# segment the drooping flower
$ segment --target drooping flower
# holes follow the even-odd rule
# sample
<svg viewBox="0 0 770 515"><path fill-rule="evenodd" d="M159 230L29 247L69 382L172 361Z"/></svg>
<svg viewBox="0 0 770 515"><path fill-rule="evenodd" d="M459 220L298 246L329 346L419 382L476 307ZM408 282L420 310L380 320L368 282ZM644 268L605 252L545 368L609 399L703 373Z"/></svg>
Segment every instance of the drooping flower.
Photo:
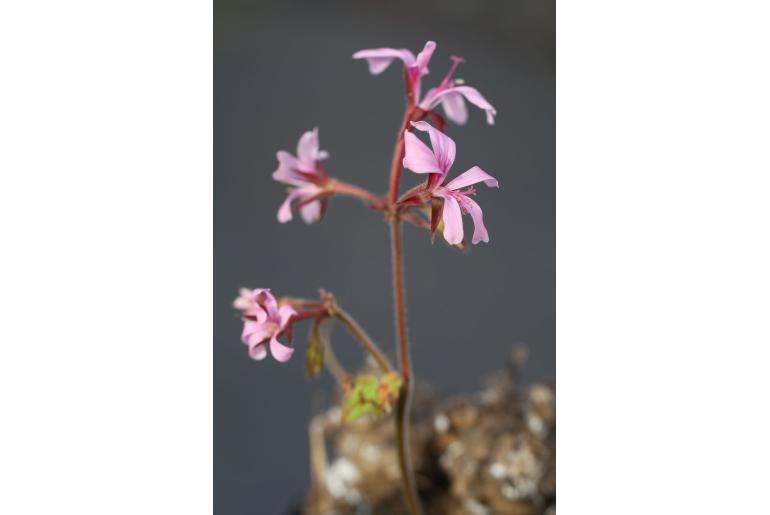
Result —
<svg viewBox="0 0 770 515"><path fill-rule="evenodd" d="M319 149L318 128L304 133L298 143L296 156L284 150L276 152L279 166L272 176L275 180L291 186L287 197L280 207L277 215L279 222L284 223L292 220L292 203L296 201L299 206L299 212L304 221L309 224L316 222L321 218L326 206L326 199L322 198L323 186L328 180L326 173L320 165L320 161L329 157L328 152Z"/></svg>
<svg viewBox="0 0 770 515"><path fill-rule="evenodd" d="M465 61L461 58L452 56L453 63L443 81L436 87L429 90L418 106L425 111L431 111L440 104L448 119L461 126L467 122L468 115L465 100L485 111L487 122L492 126L497 111L483 96L477 89L464 85L460 79L454 79L453 74L459 64ZM435 49L436 45L433 41L429 41L415 59L411 51L404 49L383 48L362 50L355 53L352 58L359 59L367 59L369 66L369 71L374 75L382 73L391 63L395 59L401 59L404 63L415 98L419 99L421 78L429 72L428 63Z"/></svg>
<svg viewBox="0 0 770 515"><path fill-rule="evenodd" d="M400 59L404 64L409 82L415 98L420 98L421 82L421 78L429 73L428 64L435 49L436 45L434 41L427 41L424 48L416 57L409 49L382 48L361 50L353 54L353 59L366 59L368 63L370 73L374 75L378 75L388 68L394 59Z"/></svg>
<svg viewBox="0 0 770 515"><path fill-rule="evenodd" d="M484 98L479 91L472 87L463 85L461 79L453 79L452 76L458 65L465 61L461 58L452 55L453 64L445 77L439 86L428 91L424 99L420 102L419 107L426 111L432 110L440 103L447 117L456 124L463 125L467 122L468 115L465 100L485 111L487 123L494 126L495 108Z"/></svg>
<svg viewBox="0 0 770 515"><path fill-rule="evenodd" d="M488 242L489 236L484 224L482 211L478 204L470 197L476 193L472 185L481 182L490 187L499 187L497 180L476 165L445 184L443 184L456 157L456 145L452 139L427 123L421 121L410 124L416 129L428 133L431 142L432 150L426 145L412 132L406 131L404 135L405 141L405 154L403 165L415 173L430 174L427 189L432 198L443 200L440 216L444 226L443 235L447 242L453 245L461 243L464 235L462 213L470 214L474 223L473 244L483 241Z"/></svg>
<svg viewBox="0 0 770 515"><path fill-rule="evenodd" d="M284 362L289 360L293 354L294 349L278 341L278 337L286 330L292 316L298 314L290 305L279 306L275 298L268 289L259 289L250 290L242 287L239 297L234 300L233 306L241 311L244 324L241 340L248 348L249 356L255 360L261 360L265 358L268 352L268 340L270 352L277 361Z"/></svg>

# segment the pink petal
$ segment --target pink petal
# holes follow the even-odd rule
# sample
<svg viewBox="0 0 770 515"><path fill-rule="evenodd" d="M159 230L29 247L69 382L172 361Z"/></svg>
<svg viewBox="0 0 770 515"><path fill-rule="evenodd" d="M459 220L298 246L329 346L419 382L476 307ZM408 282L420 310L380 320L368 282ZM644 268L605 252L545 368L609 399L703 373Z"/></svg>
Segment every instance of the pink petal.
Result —
<svg viewBox="0 0 770 515"><path fill-rule="evenodd" d="M304 178L296 171L301 166L299 160L291 154L282 150L277 152L276 156L280 165L272 174L273 179L280 182L291 185L298 185L304 181Z"/></svg>
<svg viewBox="0 0 770 515"><path fill-rule="evenodd" d="M314 201L304 205L299 208L300 214L304 222L308 224L311 224L319 221L321 217L321 201Z"/></svg>
<svg viewBox="0 0 770 515"><path fill-rule="evenodd" d="M464 125L467 121L468 117L468 113L463 96L459 94L455 94L453 95L446 95L440 101L447 118L457 125Z"/></svg>
<svg viewBox="0 0 770 515"><path fill-rule="evenodd" d="M434 52L437 44L433 41L427 41L424 48L417 56L415 62L415 64L419 71L421 76L425 75L429 73L428 64Z"/></svg>
<svg viewBox="0 0 770 515"><path fill-rule="evenodd" d="M428 133L431 141L434 155L442 173L446 174L451 167L455 159L456 153L456 146L454 141L445 134L424 121L410 123L416 129Z"/></svg>
<svg viewBox="0 0 770 515"><path fill-rule="evenodd" d="M245 320L241 337L241 341L245 344L253 346L266 339L270 336L263 323L250 320Z"/></svg>
<svg viewBox="0 0 770 515"><path fill-rule="evenodd" d="M291 317L296 315L297 313L293 307L287 304L279 307L279 325L282 330L285 328Z"/></svg>
<svg viewBox="0 0 770 515"><path fill-rule="evenodd" d="M240 288L239 292L239 296L233 302L233 307L238 310L243 311L249 310L252 306L252 291L246 288Z"/></svg>
<svg viewBox="0 0 770 515"><path fill-rule="evenodd" d="M287 197L280 207L277 214L277 218L280 223L284 223L288 222L292 220L291 203L293 200L302 194L300 189L291 189Z"/></svg>
<svg viewBox="0 0 770 515"><path fill-rule="evenodd" d="M474 88L467 86L460 86L453 89L462 94L471 103L482 109L486 112L486 117L488 125L494 125L494 118L496 114L496 110L483 96L479 91Z"/></svg>
<svg viewBox="0 0 770 515"><path fill-rule="evenodd" d="M411 51L406 49L380 48L378 49L369 49L361 50L353 54L353 59L366 59L368 63L370 73L374 75L380 74L391 64L394 59L401 59L407 67L415 64L415 58Z"/></svg>
<svg viewBox="0 0 770 515"><path fill-rule="evenodd" d="M294 349L290 347L286 346L282 344L278 341L277 336L274 335L270 341L270 350L273 356L277 361L281 362L285 362L289 360L294 353Z"/></svg>
<svg viewBox="0 0 770 515"><path fill-rule="evenodd" d="M255 289L253 293L255 302L263 307L267 313L267 319L274 321L278 321L278 316L279 314L277 301L269 289Z"/></svg>
<svg viewBox="0 0 770 515"><path fill-rule="evenodd" d="M264 308L257 303L261 302L264 303L269 297L274 299L269 289L257 288L252 291L252 296L254 307L253 313L246 313L249 314L253 314L257 318L257 322L264 324L268 319L268 313Z"/></svg>
<svg viewBox="0 0 770 515"><path fill-rule="evenodd" d="M403 160L403 166L416 173L436 173L442 175L444 174L440 167L433 152L430 148L421 141L417 136L407 130L404 135L405 145L405 156Z"/></svg>
<svg viewBox="0 0 770 515"><path fill-rule="evenodd" d="M292 220L292 212L291 203L296 199L302 200L320 193L321 189L315 185L310 183L298 188L290 189L288 196L282 204L279 209L277 217L280 223L285 223ZM301 213L306 223L311 223L312 215L312 210L306 214L302 214L302 208L300 208ZM311 205L312 203L305 205Z"/></svg>
<svg viewBox="0 0 770 515"><path fill-rule="evenodd" d="M472 238L472 243L476 244L480 241L489 242L489 236L483 221L483 214L479 205L469 197L465 196L464 199L464 204L472 218L474 223L474 232Z"/></svg>
<svg viewBox="0 0 770 515"><path fill-rule="evenodd" d="M465 187L482 181L489 187L499 187L497 179L488 174L477 166L474 166L445 185L447 189L455 191Z"/></svg>
<svg viewBox="0 0 770 515"><path fill-rule="evenodd" d="M439 101L448 96L459 94L463 95L466 100L480 108L486 111L487 124L493 125L496 111L492 105L474 88L467 86L457 86L448 88L434 95L427 108L432 109Z"/></svg>
<svg viewBox="0 0 770 515"><path fill-rule="evenodd" d="M264 343L260 343L253 346L250 346L248 352L251 358L258 361L262 360L266 357L267 353L267 347Z"/></svg>
<svg viewBox="0 0 770 515"><path fill-rule="evenodd" d="M445 195L442 217L444 227L443 234L447 242L453 245L461 243L463 239L463 228L462 215L458 202L450 195Z"/></svg>
<svg viewBox="0 0 770 515"><path fill-rule="evenodd" d="M303 134L298 143L297 151L297 155L300 161L307 167L311 168L312 172L316 172L316 162L328 158L328 153L319 149L318 129L314 128L312 131L308 131Z"/></svg>

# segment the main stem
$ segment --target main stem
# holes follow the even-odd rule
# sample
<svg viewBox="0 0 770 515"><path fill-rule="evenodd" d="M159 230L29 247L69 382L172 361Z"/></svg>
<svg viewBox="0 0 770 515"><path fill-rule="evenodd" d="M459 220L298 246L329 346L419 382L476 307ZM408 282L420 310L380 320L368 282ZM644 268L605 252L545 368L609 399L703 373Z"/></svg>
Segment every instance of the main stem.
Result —
<svg viewBox="0 0 770 515"><path fill-rule="evenodd" d="M411 379L412 375L407 333L401 225L401 219L396 207L404 150L404 134L416 110L414 97L411 88L407 86L409 101L398 135L393 157L390 174L390 187L388 195L388 203L390 219L391 249L393 276L393 293L397 335L399 366L402 380L402 384L397 402L395 417L398 460L402 481L402 487L410 515L423 515L417 490L409 443L409 411L412 390Z"/></svg>
<svg viewBox="0 0 770 515"><path fill-rule="evenodd" d="M391 222L391 241L393 272L394 303L397 329L399 366L402 380L402 384L397 401L395 417L398 460L402 481L402 486L410 515L422 515L410 449L410 431L409 416L412 390L411 379L412 372L407 335L401 228L401 221L395 215Z"/></svg>

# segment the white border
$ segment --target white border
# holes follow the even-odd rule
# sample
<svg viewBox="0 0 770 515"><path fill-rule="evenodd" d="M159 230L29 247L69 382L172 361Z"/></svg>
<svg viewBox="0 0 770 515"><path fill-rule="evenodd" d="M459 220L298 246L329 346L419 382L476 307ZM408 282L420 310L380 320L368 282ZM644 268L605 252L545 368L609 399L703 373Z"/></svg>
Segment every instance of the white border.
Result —
<svg viewBox="0 0 770 515"><path fill-rule="evenodd" d="M0 217L3 237L0 255L0 405L2 409L0 429L0 514L130 514L209 513L212 508L212 17L211 2L141 1L137 2L5 2L0 9L0 44L4 77L0 84L0 175Z"/></svg>
<svg viewBox="0 0 770 515"><path fill-rule="evenodd" d="M558 505L560 513L625 514L676 513L765 513L769 511L766 480L770 455L768 410L770 343L768 327L770 287L770 196L768 34L767 3L561 1L557 13L557 250Z"/></svg>
<svg viewBox="0 0 770 515"><path fill-rule="evenodd" d="M0 41L5 79L1 83L0 219L2 223L0 398L3 420L0 430L0 513L203 513L211 510L211 156L211 4L148 1L127 5L98 2L9 2L0 11ZM768 130L767 3L757 2L708 3L668 1L637 3L609 1L559 2L557 17L558 209L558 453L559 511L565 513L763 513L769 508L764 485L768 458L768 270Z"/></svg>

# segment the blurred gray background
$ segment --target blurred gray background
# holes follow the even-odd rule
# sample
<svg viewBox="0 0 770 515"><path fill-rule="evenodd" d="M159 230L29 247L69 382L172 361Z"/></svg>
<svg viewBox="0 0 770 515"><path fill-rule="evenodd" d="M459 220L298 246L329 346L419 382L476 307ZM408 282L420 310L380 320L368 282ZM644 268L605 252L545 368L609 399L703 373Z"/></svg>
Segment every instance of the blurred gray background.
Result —
<svg viewBox="0 0 770 515"><path fill-rule="evenodd" d="M514 343L525 343L531 356L523 375L526 381L554 379L555 317L555 137L554 0L498 1L291 1L257 2L215 1L214 98L214 507L217 514L282 514L305 493L309 480L307 420L330 402L332 385L328 377L308 383L303 375L305 324L295 334L296 356L286 364L250 361L239 339L241 325L230 305L240 286L272 288L276 294L314 297L319 286L334 292L340 302L388 352L394 354L388 231L381 214L370 212L354 199L332 199L323 222L308 227L298 218L283 226L276 221L276 210L285 197L284 187L270 180L279 148L294 152L301 132L319 126L321 147L332 154L325 164L330 174L382 194L387 188L389 162L404 103L400 62L378 77L370 75L364 62L350 59L355 50L386 46L411 48L416 54L430 38L438 45L422 87L424 91L442 79L454 53L467 59L456 74L481 91L499 111L495 127L486 126L482 112L469 106L470 120L465 127L448 126L447 132L457 143L457 157L450 178L477 164L500 180L500 190L480 186L478 197L492 242L474 246L469 254L457 252L413 227L405 227L406 272L410 335L415 373L420 380L429 380L442 395L475 391L489 374L501 368ZM360 349L338 328L333 339L338 356L351 368L362 361ZM418 183L414 174L404 171L403 187ZM466 235L472 230L470 218L466 217Z"/></svg>

